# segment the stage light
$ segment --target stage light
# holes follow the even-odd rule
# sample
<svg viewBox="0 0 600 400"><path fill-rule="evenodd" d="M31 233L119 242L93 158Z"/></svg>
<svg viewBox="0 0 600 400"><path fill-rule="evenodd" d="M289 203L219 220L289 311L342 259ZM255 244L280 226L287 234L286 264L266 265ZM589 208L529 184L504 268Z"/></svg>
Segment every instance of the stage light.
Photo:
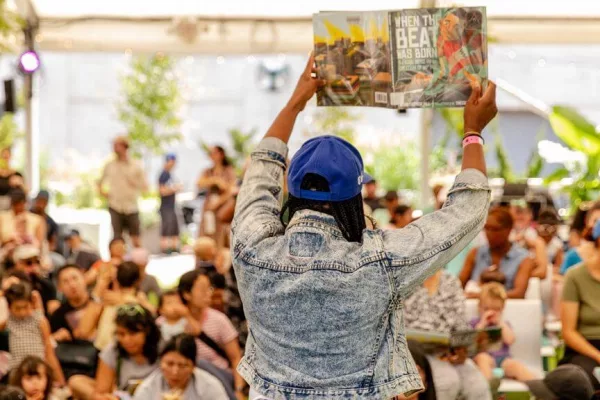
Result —
<svg viewBox="0 0 600 400"><path fill-rule="evenodd" d="M35 51L30 50L30 51L23 52L19 58L19 69L25 74L32 74L38 70L41 64L40 59L38 55Z"/></svg>

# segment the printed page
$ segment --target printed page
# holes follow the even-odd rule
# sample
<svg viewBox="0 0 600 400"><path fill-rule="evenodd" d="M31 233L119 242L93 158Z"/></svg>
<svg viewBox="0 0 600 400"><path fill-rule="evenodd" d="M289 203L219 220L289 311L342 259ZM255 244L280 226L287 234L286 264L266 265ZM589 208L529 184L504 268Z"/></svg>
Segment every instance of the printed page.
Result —
<svg viewBox="0 0 600 400"><path fill-rule="evenodd" d="M486 11L484 7L472 8L459 7L435 9L410 9L390 12L391 59L393 84L393 93L390 100L391 105L398 108L447 107L459 107L465 105L473 86L479 84L485 87L487 80L487 54Z"/></svg>
<svg viewBox="0 0 600 400"><path fill-rule="evenodd" d="M322 106L354 106L391 107L390 98L392 84L390 58L388 11L374 11L372 12L331 12L319 13L313 17L315 61L321 78L327 80L327 85L317 93L317 105Z"/></svg>

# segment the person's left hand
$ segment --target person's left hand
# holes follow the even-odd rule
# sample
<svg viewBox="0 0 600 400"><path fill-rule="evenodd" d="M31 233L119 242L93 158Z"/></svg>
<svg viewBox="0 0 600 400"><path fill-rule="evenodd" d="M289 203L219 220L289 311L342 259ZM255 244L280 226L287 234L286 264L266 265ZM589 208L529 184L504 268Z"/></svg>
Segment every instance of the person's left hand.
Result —
<svg viewBox="0 0 600 400"><path fill-rule="evenodd" d="M288 105L298 112L302 111L305 107L307 103L314 95L318 89L326 84L325 80L318 78L313 78L312 74L317 72L316 68L314 68L314 55L312 52L305 68L299 79L295 89L288 103Z"/></svg>

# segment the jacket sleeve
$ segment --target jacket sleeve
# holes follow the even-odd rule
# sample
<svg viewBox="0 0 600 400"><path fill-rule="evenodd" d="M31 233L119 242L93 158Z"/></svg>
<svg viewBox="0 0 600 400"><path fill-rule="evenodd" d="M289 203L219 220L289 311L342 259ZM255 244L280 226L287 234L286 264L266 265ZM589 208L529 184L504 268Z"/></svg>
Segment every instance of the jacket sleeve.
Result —
<svg viewBox="0 0 600 400"><path fill-rule="evenodd" d="M410 294L413 289L421 284L428 277L451 261L460 251L468 245L482 229L486 219L490 200L490 191L486 175L477 170L469 168L458 175L445 203L442 209L433 213L426 215L403 229L387 231L383 232L384 252L390 266L395 291L403 296Z"/></svg>
<svg viewBox="0 0 600 400"><path fill-rule="evenodd" d="M286 143L276 138L270 137L262 140L252 154L250 165L244 177L240 191L238 195L235 213L232 225L232 248L235 256L245 247L256 244L267 238L283 234L284 228L280 220L280 215L282 204L282 181L285 172L288 149Z"/></svg>

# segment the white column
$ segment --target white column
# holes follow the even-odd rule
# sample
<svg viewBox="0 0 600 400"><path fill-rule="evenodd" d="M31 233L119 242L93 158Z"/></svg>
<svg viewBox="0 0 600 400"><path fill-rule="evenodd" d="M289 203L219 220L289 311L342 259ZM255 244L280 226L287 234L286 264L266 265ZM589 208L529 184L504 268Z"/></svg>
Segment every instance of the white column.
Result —
<svg viewBox="0 0 600 400"><path fill-rule="evenodd" d="M430 109L422 109L421 112L420 141L420 188L419 186L420 194L420 204L422 208L426 208L429 205L431 196L431 189L429 183L430 176L429 171L431 144L431 135L434 110Z"/></svg>
<svg viewBox="0 0 600 400"><path fill-rule="evenodd" d="M35 74L25 76L25 125L26 147L26 184L33 196L40 190L39 149L39 117L38 76Z"/></svg>

